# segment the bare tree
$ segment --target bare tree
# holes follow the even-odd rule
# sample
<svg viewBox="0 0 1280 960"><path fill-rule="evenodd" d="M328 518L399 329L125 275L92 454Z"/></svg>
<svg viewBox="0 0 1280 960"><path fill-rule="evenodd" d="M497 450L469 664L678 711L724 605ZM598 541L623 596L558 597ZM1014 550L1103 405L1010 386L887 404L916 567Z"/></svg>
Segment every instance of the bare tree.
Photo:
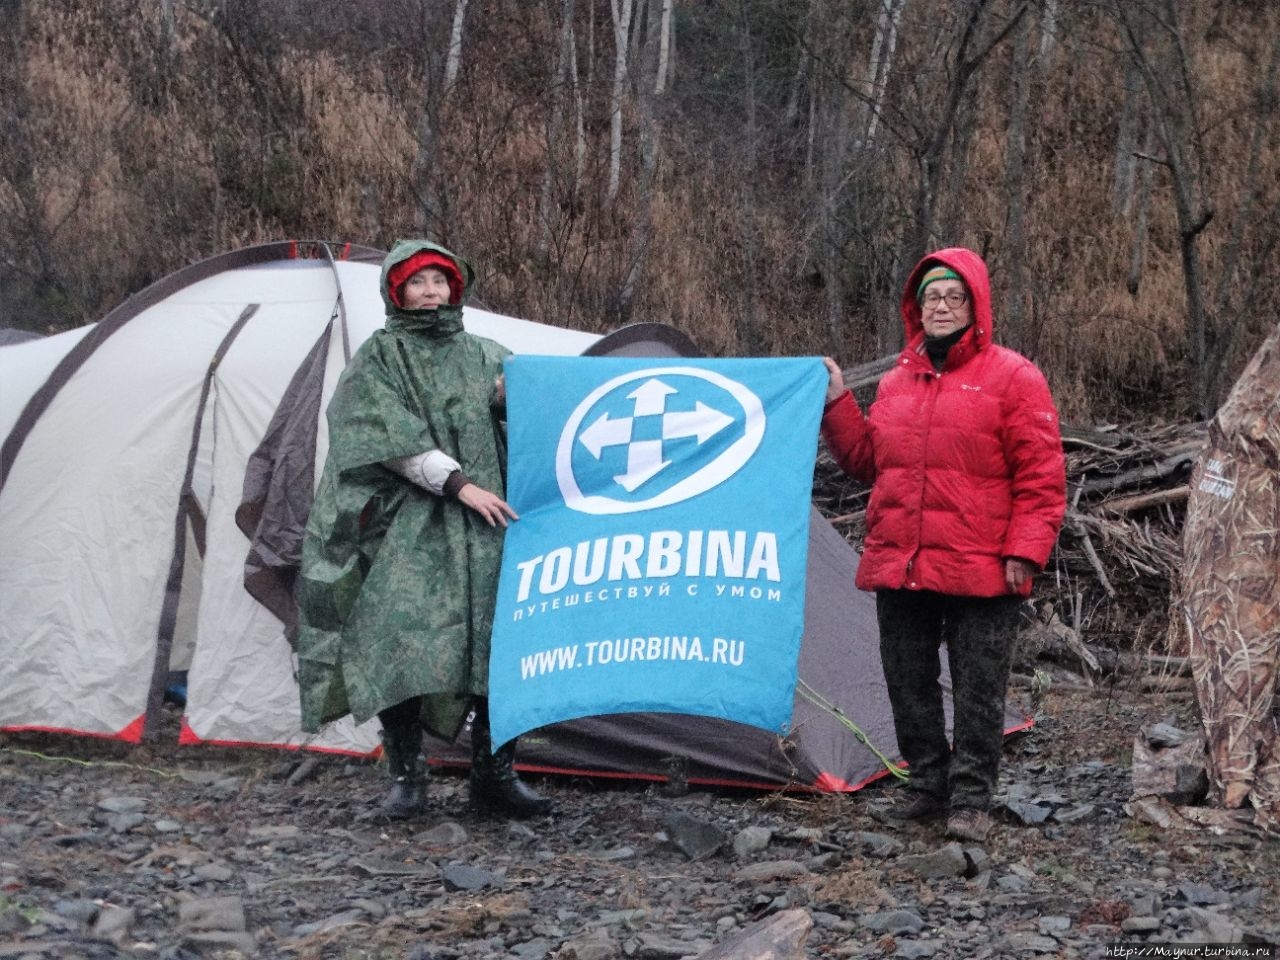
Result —
<svg viewBox="0 0 1280 960"><path fill-rule="evenodd" d="M653 236L653 209L662 131L657 115L657 84L649 80L657 74L661 44L659 36L663 29L662 17L654 7L664 0L640 0L647 28L642 39L637 39L637 54L641 61L638 65L639 75L635 84L635 99L638 116L639 175L637 179L634 223L630 232L625 273L619 296L619 311L624 318L630 311L637 281L646 273Z"/></svg>
<svg viewBox="0 0 1280 960"><path fill-rule="evenodd" d="M1145 113L1142 109L1143 100L1141 71L1136 58L1130 54L1124 56L1123 79L1123 92L1115 145L1111 198L1112 208L1116 213L1127 216L1131 213L1134 195L1137 161L1137 145L1141 138Z"/></svg>
<svg viewBox="0 0 1280 960"><path fill-rule="evenodd" d="M456 4L450 32L450 39L446 57L446 62L444 74L443 92L446 97L450 93L458 75L461 66L463 31L468 0L456 0Z"/></svg>
<svg viewBox="0 0 1280 960"><path fill-rule="evenodd" d="M415 136L416 149L410 173L411 189L416 196L413 230L421 235L438 234L437 225L448 220L442 208L444 193L438 190L437 149L441 104L448 103L462 63L463 34L468 0L455 0L442 78L438 82L430 69L433 58L429 50L425 56L427 67L423 72L426 87L421 91L420 114Z"/></svg>
<svg viewBox="0 0 1280 960"><path fill-rule="evenodd" d="M1206 156L1202 140L1204 128L1200 118L1200 95L1177 0L1159 0L1148 6L1117 1L1114 8L1129 49L1142 74L1153 112L1154 128L1164 154L1160 160L1171 174L1188 317L1197 410L1206 419L1216 409L1216 386L1212 381L1209 360L1217 337L1205 298L1200 237L1215 214L1206 192Z"/></svg>
<svg viewBox="0 0 1280 960"><path fill-rule="evenodd" d="M628 54L632 14L632 0L610 0L614 29L615 55L615 66L610 105L610 136L609 169L606 193L607 202L612 203L616 198L620 187L623 122L623 104L626 91L628 74Z"/></svg>
<svg viewBox="0 0 1280 960"><path fill-rule="evenodd" d="M660 35L654 92L658 96L664 94L670 82L670 76L674 62L672 57L674 36L672 19L673 7L673 0L661 0L661 17L659 29Z"/></svg>
<svg viewBox="0 0 1280 960"><path fill-rule="evenodd" d="M1004 313L1000 323L1014 335L1015 342L1023 329L1027 294L1024 288L1027 271L1027 123L1034 84L1032 49L1034 42L1032 17L1023 17L1014 34L1014 66L1012 70L1012 93L1009 112L1009 136L1005 150L1005 195L1007 199L1005 221L1006 276L1007 282Z"/></svg>
<svg viewBox="0 0 1280 960"><path fill-rule="evenodd" d="M552 239L555 203L554 186L557 177L568 165L563 163L561 154L566 135L565 128L570 105L577 90L574 50L574 0L562 0L558 52L555 64L555 74L550 87L550 108L546 128L547 150L543 173L539 204L537 253L539 260L546 262ZM576 192L577 184L575 179L572 190Z"/></svg>
<svg viewBox="0 0 1280 960"><path fill-rule="evenodd" d="M1026 13L1026 4L1021 5L1006 23L984 40L980 35L993 5L989 0L970 0L966 17L956 42L956 50L946 89L931 127L924 130L918 142L912 147L918 169L914 223L906 238L905 247L909 259L924 252L932 245L939 198L939 191L946 149L963 102L976 72L993 49L1007 37Z"/></svg>
<svg viewBox="0 0 1280 960"><path fill-rule="evenodd" d="M862 145L869 146L874 142L894 57L899 25L908 0L880 0L873 42L865 78L862 82L864 102L865 122L862 137Z"/></svg>

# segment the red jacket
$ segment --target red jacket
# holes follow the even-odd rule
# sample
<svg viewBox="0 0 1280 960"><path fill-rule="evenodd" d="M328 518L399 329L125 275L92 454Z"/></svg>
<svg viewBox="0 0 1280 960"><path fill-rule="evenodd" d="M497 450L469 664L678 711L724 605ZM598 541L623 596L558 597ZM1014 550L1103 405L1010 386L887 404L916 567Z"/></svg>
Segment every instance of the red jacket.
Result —
<svg viewBox="0 0 1280 960"><path fill-rule="evenodd" d="M1044 377L1033 363L1012 350L993 344L990 291L986 265L975 252L953 247L926 256L913 271L901 301L907 344L894 367L884 376L866 418L849 392L831 402L823 416L823 435L839 466L853 477L873 484L866 517L867 533L855 584L865 590L904 588L978 597L1007 594L1004 559L1021 557L1044 569L1065 513L1065 467L1057 412ZM924 270L942 262L962 277L972 298L972 325L948 353L942 372L936 372L923 350L924 332L914 291Z"/></svg>

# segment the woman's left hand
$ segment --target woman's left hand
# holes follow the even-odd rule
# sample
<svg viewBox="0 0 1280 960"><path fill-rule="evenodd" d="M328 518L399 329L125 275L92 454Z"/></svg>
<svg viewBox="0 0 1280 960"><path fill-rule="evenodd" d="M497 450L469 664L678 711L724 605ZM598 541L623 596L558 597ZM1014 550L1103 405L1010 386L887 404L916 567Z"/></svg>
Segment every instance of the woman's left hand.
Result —
<svg viewBox="0 0 1280 960"><path fill-rule="evenodd" d="M456 497L459 501L482 516L490 526L508 526L508 519L517 520L518 516L512 507L499 496L473 483L467 483L457 492Z"/></svg>
<svg viewBox="0 0 1280 960"><path fill-rule="evenodd" d="M1020 592L1024 584L1031 580L1038 571L1037 566L1030 561L1017 557L1008 557L1005 561L1006 582L1010 592L1016 593Z"/></svg>

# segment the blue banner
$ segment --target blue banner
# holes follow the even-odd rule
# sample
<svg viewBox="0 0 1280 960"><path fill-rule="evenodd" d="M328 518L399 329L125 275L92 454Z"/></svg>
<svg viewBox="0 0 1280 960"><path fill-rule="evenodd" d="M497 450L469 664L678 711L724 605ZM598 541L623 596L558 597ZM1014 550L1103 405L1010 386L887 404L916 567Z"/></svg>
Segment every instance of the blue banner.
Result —
<svg viewBox="0 0 1280 960"><path fill-rule="evenodd" d="M790 723L803 623L810 502L818 429L828 376L819 358L754 359L588 358L516 357L506 364L509 453L508 500L520 516L506 534L490 662L491 726L495 744L550 723L592 715L651 711L720 717L785 734Z"/></svg>

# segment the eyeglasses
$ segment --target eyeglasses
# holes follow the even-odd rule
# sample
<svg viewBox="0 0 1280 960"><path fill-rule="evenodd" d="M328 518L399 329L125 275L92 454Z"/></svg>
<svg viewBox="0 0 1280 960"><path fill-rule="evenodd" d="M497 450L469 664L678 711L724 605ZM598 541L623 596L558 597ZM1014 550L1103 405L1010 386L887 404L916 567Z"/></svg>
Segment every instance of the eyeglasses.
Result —
<svg viewBox="0 0 1280 960"><path fill-rule="evenodd" d="M957 310L966 304L970 298L966 291L949 291L945 295L935 291L929 291L922 297L921 304L925 310L935 311L944 299L950 309Z"/></svg>

